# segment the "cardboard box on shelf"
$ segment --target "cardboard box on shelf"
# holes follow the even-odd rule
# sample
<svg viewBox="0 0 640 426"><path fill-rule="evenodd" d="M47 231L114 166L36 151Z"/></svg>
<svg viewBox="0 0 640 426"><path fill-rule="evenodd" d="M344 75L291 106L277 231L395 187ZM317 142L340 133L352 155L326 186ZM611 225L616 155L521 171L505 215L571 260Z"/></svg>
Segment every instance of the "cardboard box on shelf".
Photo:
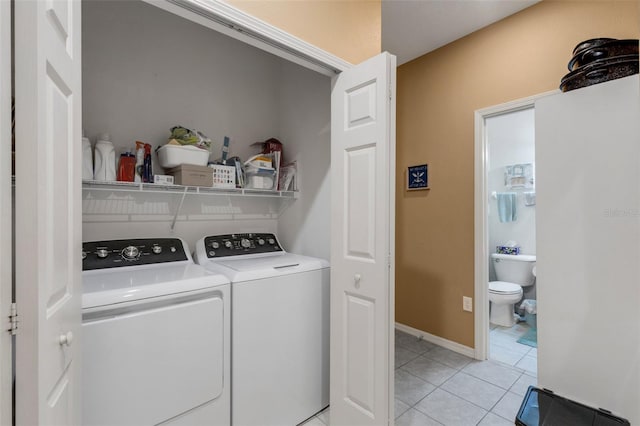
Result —
<svg viewBox="0 0 640 426"><path fill-rule="evenodd" d="M173 176L176 184L181 185L188 186L213 187L213 170L206 166L200 166L188 164L183 164L167 171L168 174Z"/></svg>

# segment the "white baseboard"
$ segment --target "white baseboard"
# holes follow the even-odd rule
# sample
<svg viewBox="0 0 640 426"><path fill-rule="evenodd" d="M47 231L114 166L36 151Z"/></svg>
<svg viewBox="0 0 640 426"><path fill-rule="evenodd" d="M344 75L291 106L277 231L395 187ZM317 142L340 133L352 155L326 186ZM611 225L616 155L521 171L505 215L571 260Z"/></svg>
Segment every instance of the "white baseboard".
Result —
<svg viewBox="0 0 640 426"><path fill-rule="evenodd" d="M472 358L476 358L475 349L449 340L409 326L396 322L395 327L396 329L415 336L424 340L453 351Z"/></svg>

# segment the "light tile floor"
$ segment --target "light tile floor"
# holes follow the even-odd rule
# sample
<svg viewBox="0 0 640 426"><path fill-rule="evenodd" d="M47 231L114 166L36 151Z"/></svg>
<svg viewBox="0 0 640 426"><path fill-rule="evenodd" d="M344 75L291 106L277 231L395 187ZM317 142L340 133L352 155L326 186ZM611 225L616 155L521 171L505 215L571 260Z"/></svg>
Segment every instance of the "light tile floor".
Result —
<svg viewBox="0 0 640 426"><path fill-rule="evenodd" d="M517 342L517 340L530 330L530 326L525 323L518 323L510 328L492 325L489 335L489 358L524 370L529 374L537 376L537 349Z"/></svg>
<svg viewBox="0 0 640 426"><path fill-rule="evenodd" d="M513 425L523 397L529 385L535 385L537 381L534 367L523 360L528 357L534 359L538 354L529 347L523 348L504 346L518 339L517 334L527 332L520 329L510 330L501 330L495 328L490 331L497 337L489 341L494 347L493 354L497 354L499 348L521 351L519 359L515 360L515 356L506 363L494 360L478 361L402 332L396 330L395 343L395 406L396 426L428 426L433 425L458 426L470 426ZM328 409L305 422L304 426L328 426L330 413ZM500 341L503 346L497 345Z"/></svg>

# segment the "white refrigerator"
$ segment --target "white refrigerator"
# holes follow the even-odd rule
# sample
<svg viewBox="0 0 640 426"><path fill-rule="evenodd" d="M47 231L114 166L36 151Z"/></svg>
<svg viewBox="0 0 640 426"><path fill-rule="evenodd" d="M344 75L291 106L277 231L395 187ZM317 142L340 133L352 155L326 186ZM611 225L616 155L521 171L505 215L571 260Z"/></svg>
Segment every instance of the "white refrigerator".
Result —
<svg viewBox="0 0 640 426"><path fill-rule="evenodd" d="M638 75L629 77L543 98L536 103L536 209L538 325L538 386L590 406L607 409L635 424L640 424L640 95Z"/></svg>

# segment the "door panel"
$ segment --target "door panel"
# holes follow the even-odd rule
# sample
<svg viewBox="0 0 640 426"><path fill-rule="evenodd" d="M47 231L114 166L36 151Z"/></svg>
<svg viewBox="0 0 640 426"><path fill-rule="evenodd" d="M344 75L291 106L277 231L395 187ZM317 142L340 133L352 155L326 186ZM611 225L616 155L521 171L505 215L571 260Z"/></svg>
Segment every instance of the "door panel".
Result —
<svg viewBox="0 0 640 426"><path fill-rule="evenodd" d="M362 412L371 417L375 417L374 387L375 345L375 302L354 294L346 294L346 306L347 312L343 326L347 330L346 339L346 352L347 368L346 380L347 400L354 406L359 408Z"/></svg>
<svg viewBox="0 0 640 426"><path fill-rule="evenodd" d="M43 148L46 158L53 161L46 161L43 165L45 178L42 184L46 204L54 205L56 199L67 200L69 196L69 183L66 178L68 173L61 174L56 173L55 165L67 162L65 158L69 149L73 150L68 140L73 138L69 128L69 122L73 112L69 89L53 68L47 63L45 81L45 112L44 116L46 133ZM46 263L45 271L52 279L45 281L48 288L45 294L47 295L46 312L47 317L51 317L70 295L69 287L72 282L69 278L70 268L59 268L55 265L64 265L71 259L67 244L57 246L56 241L65 241L69 232L69 226L67 222L69 215L67 203L61 203L42 218L44 222L44 233L53 237L46 240L48 256L42 260ZM62 147L60 143L65 143L66 147Z"/></svg>
<svg viewBox="0 0 640 426"><path fill-rule="evenodd" d="M395 90L395 57L385 53L342 73L335 79L332 94L332 160L331 320L331 425L379 425L393 423L393 341L392 337L393 313L393 260L395 148L395 121L392 94Z"/></svg>
<svg viewBox="0 0 640 426"><path fill-rule="evenodd" d="M375 260L375 175L376 171L375 156L376 147L370 145L354 149L345 150L345 174L347 178L344 182L345 204L347 208L344 227L347 239L345 245L346 251L345 255L354 258L360 258L360 260Z"/></svg>
<svg viewBox="0 0 640 426"><path fill-rule="evenodd" d="M347 119L347 128L349 129L375 121L376 111L376 80L364 83L346 91L346 99L348 103L347 110L348 114L345 116Z"/></svg>
<svg viewBox="0 0 640 426"><path fill-rule="evenodd" d="M15 56L16 136L16 298L21 325L16 340L16 420L18 424L50 424L63 425L80 424L79 368L81 271L81 183L80 174L81 124L80 2L71 0L15 2Z"/></svg>
<svg viewBox="0 0 640 426"><path fill-rule="evenodd" d="M70 9L67 1L63 0L47 0L47 16L51 21L51 26L55 33L60 39L61 44L66 48L68 47L69 33L69 15Z"/></svg>

